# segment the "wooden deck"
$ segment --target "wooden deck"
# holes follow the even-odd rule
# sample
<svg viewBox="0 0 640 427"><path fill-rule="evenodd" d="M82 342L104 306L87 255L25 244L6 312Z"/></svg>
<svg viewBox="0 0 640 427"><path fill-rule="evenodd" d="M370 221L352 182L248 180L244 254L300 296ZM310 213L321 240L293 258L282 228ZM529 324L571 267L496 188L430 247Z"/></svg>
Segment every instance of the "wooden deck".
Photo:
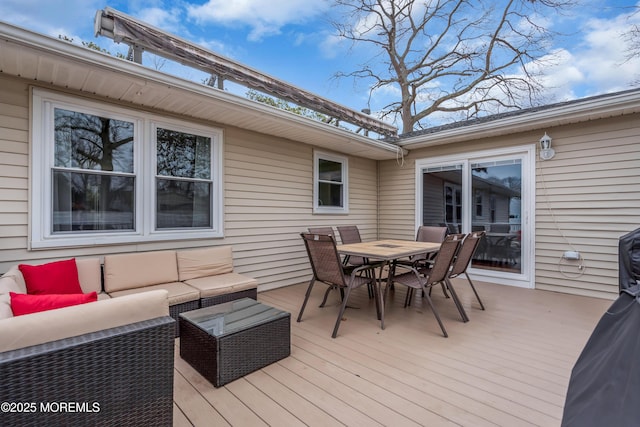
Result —
<svg viewBox="0 0 640 427"><path fill-rule="evenodd" d="M179 340L176 341L174 426L259 426L263 425L282 426L386 425L391 426L559 426L571 369L596 323L612 302L603 300L482 283L475 284L488 310L481 312L467 283L456 280L457 289L471 320L463 324L451 299L445 299L439 289L434 289L433 298L449 333L449 338L444 338L425 301L418 297L410 308L402 308L405 289L399 288L390 294L386 312L386 329L381 330L375 316L375 307L361 288L349 303L360 308L347 310L336 339L330 337L338 310L338 295L334 292L325 308L318 308L325 285L317 284L301 323L295 321L307 284L259 293L258 300L292 313L292 337L291 356L218 389L214 387L179 357Z"/></svg>

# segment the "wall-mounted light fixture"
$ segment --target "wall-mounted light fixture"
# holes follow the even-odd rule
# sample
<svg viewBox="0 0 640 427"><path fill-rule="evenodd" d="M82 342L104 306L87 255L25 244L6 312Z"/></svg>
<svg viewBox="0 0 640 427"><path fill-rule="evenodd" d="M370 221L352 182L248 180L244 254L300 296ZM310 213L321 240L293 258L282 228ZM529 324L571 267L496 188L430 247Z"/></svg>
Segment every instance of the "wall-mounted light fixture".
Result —
<svg viewBox="0 0 640 427"><path fill-rule="evenodd" d="M552 138L545 132L544 136L539 140L540 146L540 160L548 160L553 158L555 154L555 149L551 148L551 144Z"/></svg>

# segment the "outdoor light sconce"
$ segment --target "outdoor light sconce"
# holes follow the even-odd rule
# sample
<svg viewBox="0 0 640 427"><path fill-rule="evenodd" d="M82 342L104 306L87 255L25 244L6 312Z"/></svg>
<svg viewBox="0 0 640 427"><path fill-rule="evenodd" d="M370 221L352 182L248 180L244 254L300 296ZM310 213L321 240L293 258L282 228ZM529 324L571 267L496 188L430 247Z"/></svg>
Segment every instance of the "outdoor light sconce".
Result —
<svg viewBox="0 0 640 427"><path fill-rule="evenodd" d="M540 146L540 160L548 160L553 158L555 154L555 149L551 148L551 144L552 138L545 132L544 136L539 140Z"/></svg>

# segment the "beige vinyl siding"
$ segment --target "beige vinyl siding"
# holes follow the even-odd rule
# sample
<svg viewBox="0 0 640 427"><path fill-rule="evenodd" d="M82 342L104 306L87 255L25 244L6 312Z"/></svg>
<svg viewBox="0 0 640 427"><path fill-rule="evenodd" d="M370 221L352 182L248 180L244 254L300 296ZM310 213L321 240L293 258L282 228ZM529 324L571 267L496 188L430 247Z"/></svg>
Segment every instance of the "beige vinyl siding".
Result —
<svg viewBox="0 0 640 427"><path fill-rule="evenodd" d="M415 239L415 156L409 158L380 162L379 169L380 173L379 180L380 184L379 207L379 235L381 239L393 238L402 239Z"/></svg>
<svg viewBox="0 0 640 427"><path fill-rule="evenodd" d="M553 146L557 153L553 160L542 162L538 161L536 211L536 288L597 297L614 298L618 291L618 238L640 226L640 117L636 115L594 122L584 125L553 130ZM560 266L562 253L573 248L581 253L584 260L584 272L577 278L579 271L569 263L569 268Z"/></svg>
<svg viewBox="0 0 640 427"><path fill-rule="evenodd" d="M545 131L553 138L552 145L557 155L547 162L536 159L535 260L535 288L580 295L611 299L616 297L618 292L618 238L640 226L640 116L636 114L584 123L579 125L548 128L539 132L513 135L475 141L473 140L412 151L404 160L404 167L395 161L380 162L381 197L380 202L381 220L379 225L381 237L396 237L411 238L415 228L414 179L415 159L419 159L536 143ZM582 253L584 270L578 270L574 264L560 267L563 252L574 249Z"/></svg>
<svg viewBox="0 0 640 427"><path fill-rule="evenodd" d="M101 256L110 253L186 248L213 245L233 245L235 270L252 276L259 280L261 290L308 281L311 272L300 234L310 226L358 224L364 240L377 238L377 168L376 161L349 156L349 215L313 215L313 146L234 128L224 128L224 239L191 240L123 245L98 246L28 251L28 186L29 82L0 76L0 159L0 274L16 263L39 263L72 257ZM218 128L216 123L196 122Z"/></svg>
<svg viewBox="0 0 640 427"><path fill-rule="evenodd" d="M356 225L360 228L363 239L374 239L376 235L376 161L349 156L349 202L350 210L348 215L313 214L313 147L291 141L282 141L272 138L237 129L227 129L225 135L225 240L234 244L235 261L238 271L245 271L257 278L263 289L307 281L311 275L306 253L299 234L309 227L325 226Z"/></svg>
<svg viewBox="0 0 640 427"><path fill-rule="evenodd" d="M17 80L0 78L0 143L0 265L7 259L13 257L13 253L26 247L27 240L28 174L28 131L29 121L28 117L29 107L26 85L16 84Z"/></svg>

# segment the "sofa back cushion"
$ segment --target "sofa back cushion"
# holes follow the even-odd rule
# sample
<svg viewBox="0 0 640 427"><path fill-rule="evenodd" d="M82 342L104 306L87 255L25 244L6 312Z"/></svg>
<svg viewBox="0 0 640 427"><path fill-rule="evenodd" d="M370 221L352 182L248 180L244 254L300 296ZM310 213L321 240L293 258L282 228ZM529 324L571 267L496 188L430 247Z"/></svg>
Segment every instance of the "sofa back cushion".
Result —
<svg viewBox="0 0 640 427"><path fill-rule="evenodd" d="M14 273L13 275L11 270L0 277L0 319L5 319L13 316L11 305L10 293L17 293L26 294L26 288L23 282L21 285L15 278ZM14 272L17 271L17 266Z"/></svg>
<svg viewBox="0 0 640 427"><path fill-rule="evenodd" d="M100 293L102 290L102 280L101 263L99 258L87 258L85 259L76 259L76 263L78 272L78 276L81 288L83 293L95 292Z"/></svg>
<svg viewBox="0 0 640 427"><path fill-rule="evenodd" d="M104 288L107 293L159 284L178 281L178 276L176 256L176 251L152 251L150 252L145 252L111 255L105 255L104 260Z"/></svg>
<svg viewBox="0 0 640 427"><path fill-rule="evenodd" d="M26 284L22 275L17 265L13 265L2 277L12 277L16 283L19 287L21 293L27 293ZM0 293L2 290L0 287Z"/></svg>
<svg viewBox="0 0 640 427"><path fill-rule="evenodd" d="M233 265L232 250L231 246L220 246L218 247L211 247L200 249L177 251L177 257L179 280L181 281L233 272Z"/></svg>

